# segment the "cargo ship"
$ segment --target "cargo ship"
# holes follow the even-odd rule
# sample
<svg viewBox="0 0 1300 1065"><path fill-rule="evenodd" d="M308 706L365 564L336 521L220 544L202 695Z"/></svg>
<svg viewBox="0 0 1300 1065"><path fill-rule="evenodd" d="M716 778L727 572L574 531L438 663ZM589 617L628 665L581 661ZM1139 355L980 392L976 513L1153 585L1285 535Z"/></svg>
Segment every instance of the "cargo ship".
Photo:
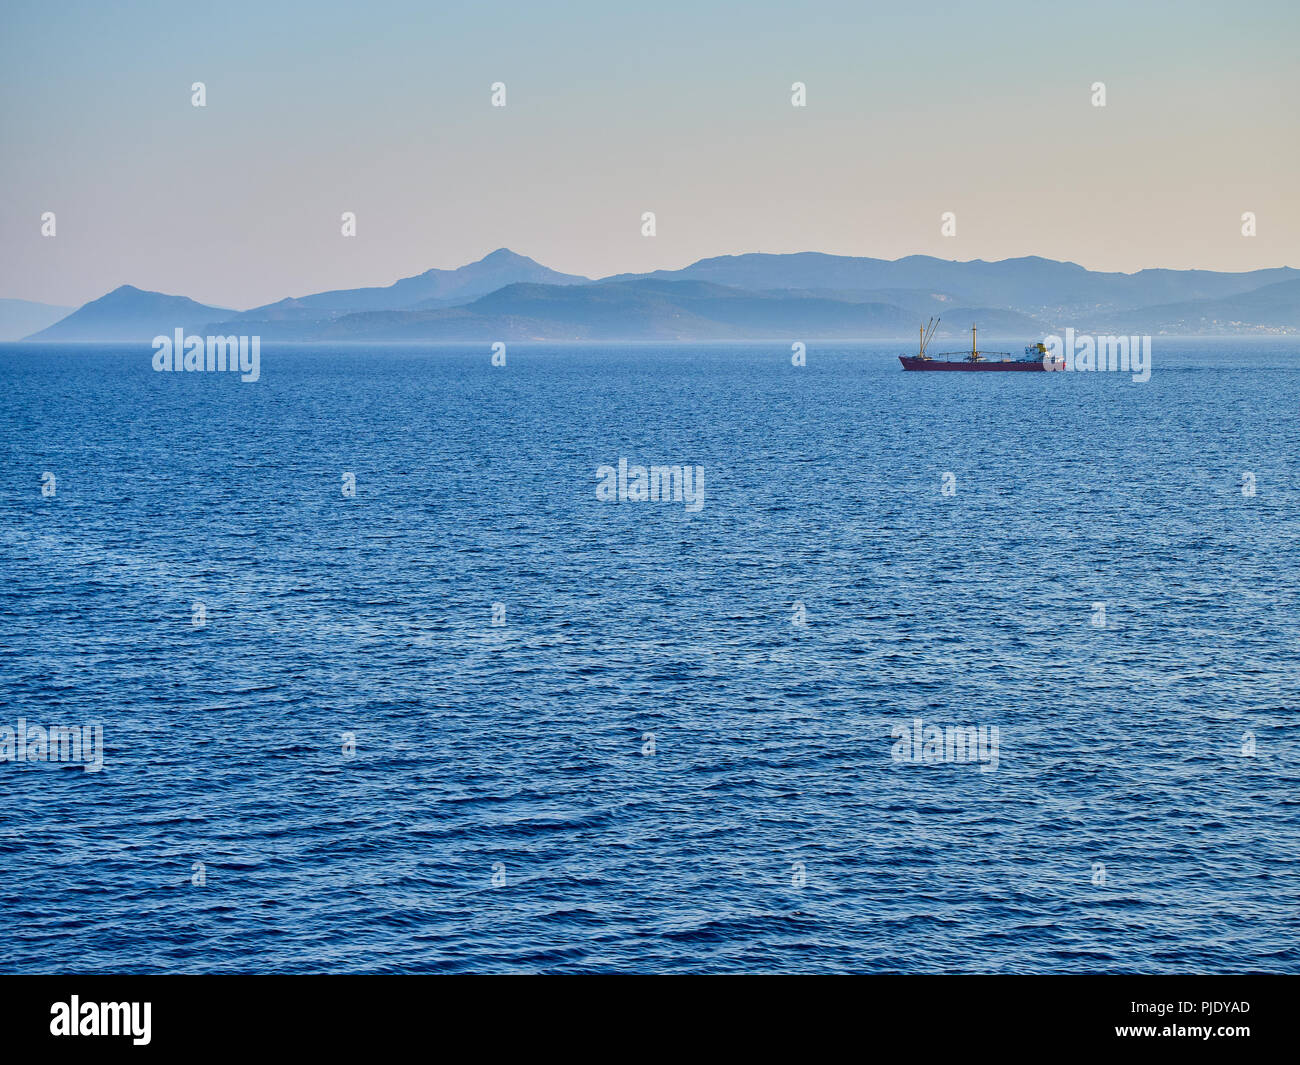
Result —
<svg viewBox="0 0 1300 1065"><path fill-rule="evenodd" d="M972 340L969 352L945 352L931 355L926 350L940 321L935 318L920 329L919 351L915 356L899 355L900 361L905 371L921 370L928 371L1048 371L1065 369L1063 356L1053 356L1042 342L1025 347L1025 357L1013 358L1011 352L981 352L977 346L976 325L971 326Z"/></svg>

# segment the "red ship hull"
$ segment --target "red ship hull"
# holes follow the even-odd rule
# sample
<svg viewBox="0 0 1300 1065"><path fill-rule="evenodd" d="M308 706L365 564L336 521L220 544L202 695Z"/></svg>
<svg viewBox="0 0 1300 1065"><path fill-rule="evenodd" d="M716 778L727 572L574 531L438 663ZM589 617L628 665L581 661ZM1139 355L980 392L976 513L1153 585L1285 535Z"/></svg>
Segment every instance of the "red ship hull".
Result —
<svg viewBox="0 0 1300 1065"><path fill-rule="evenodd" d="M899 356L904 370L974 372L991 371L1045 372L1047 367L1042 360L995 361L991 360L971 361L967 360L953 361L938 359Z"/></svg>

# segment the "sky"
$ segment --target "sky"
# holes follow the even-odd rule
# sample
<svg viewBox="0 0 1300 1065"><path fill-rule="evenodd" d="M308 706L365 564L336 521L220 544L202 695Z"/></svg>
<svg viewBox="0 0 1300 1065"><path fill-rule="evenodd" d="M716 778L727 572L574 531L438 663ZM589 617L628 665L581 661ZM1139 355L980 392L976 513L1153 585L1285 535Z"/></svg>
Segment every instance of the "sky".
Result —
<svg viewBox="0 0 1300 1065"><path fill-rule="evenodd" d="M1037 255L1120 272L1152 267L1240 270L1300 264L1300 5L1293 0L907 3L662 0L656 3L436 2L75 3L6 0L0 20L0 296L76 306L125 283L238 309L327 289L383 284L435 267L456 268L503 245L561 271L592 276L680 267L713 254L810 251L891 258L917 253L962 260ZM341 236L342 212L356 213L356 237ZM807 107L791 106L791 85L805 83ZM506 83L506 107L492 107L492 83ZM191 84L205 83L206 107L192 107ZM55 212L56 236L42 236L41 215ZM1241 215L1255 213L1256 236L1243 237ZM656 235L642 236L643 212L655 212ZM943 212L955 214L955 236L941 234ZM1092 105L1097 81L1105 84L1106 106Z"/></svg>

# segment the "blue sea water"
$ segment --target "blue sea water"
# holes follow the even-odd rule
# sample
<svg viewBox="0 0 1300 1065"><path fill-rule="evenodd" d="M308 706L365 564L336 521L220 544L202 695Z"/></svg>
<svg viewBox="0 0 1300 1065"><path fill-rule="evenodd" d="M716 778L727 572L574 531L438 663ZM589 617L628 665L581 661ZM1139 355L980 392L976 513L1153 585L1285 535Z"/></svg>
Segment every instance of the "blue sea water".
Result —
<svg viewBox="0 0 1300 1065"><path fill-rule="evenodd" d="M148 348L2 347L0 360L0 726L103 724L104 768L0 761L0 970L100 972L1173 972L1300 971L1297 714L1300 707L1300 353L1294 340L1156 340L1149 383L1120 374L903 374L893 344L809 344L807 367L791 366L789 344L509 346L507 367L491 367L488 346L264 347L258 383L227 375L153 373ZM599 501L596 469L619 461L704 467L704 504ZM998 766L895 761L893 729L919 719L930 725L998 727Z"/></svg>

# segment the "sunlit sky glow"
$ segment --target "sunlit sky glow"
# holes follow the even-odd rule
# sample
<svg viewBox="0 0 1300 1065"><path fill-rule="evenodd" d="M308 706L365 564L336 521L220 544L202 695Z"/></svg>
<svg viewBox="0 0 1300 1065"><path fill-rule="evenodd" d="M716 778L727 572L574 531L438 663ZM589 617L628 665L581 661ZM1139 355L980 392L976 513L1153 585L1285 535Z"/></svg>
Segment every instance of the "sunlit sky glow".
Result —
<svg viewBox="0 0 1300 1065"><path fill-rule="evenodd" d="M590 276L682 266L707 255L808 250L892 258L920 252L957 260L1038 254L1108 271L1160 267L1236 270L1300 264L1299 6L1294 1L1217 3L769 3L514 3L66 3L9 1L0 38L0 296L76 305L125 283L240 308L329 288L386 283L433 267L455 267L505 245L556 269ZM358 237L339 236L340 213L357 212ZM791 82L807 82L808 107L790 107ZM489 85L506 82L508 107L491 108ZM58 236L40 236L41 212L57 212ZM208 107L191 107L191 82L206 82ZM658 236L641 237L640 214L656 211ZM941 212L957 213L957 237L940 236ZM1258 236L1241 236L1241 212L1257 213ZM1107 107L1091 106L1092 82L1106 82Z"/></svg>

